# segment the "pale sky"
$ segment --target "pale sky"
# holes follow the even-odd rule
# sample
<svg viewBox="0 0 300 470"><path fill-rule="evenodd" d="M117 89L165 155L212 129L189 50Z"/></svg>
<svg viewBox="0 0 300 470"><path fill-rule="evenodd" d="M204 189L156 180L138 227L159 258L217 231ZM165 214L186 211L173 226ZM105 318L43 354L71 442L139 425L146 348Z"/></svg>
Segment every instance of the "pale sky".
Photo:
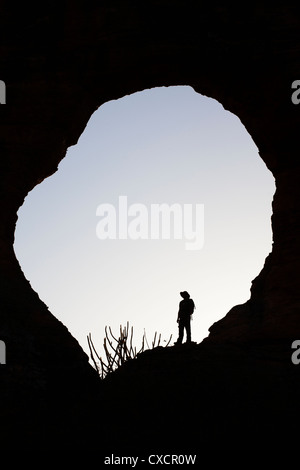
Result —
<svg viewBox="0 0 300 470"><path fill-rule="evenodd" d="M177 314L181 291L187 290L197 305L192 324L192 340L199 342L207 336L209 327L224 316L232 307L249 300L251 282L259 273L272 246L271 217L271 205L275 187L273 177L258 154L257 148L239 119L224 109L219 102L196 93L190 86L179 86L147 90L105 103L92 116L76 146L70 147L57 172L35 188L28 196L19 211L15 239L15 252L26 277L52 313L63 322L85 351L89 353L86 337L90 333L101 356L105 325L110 326L117 336L120 325L126 326L127 320L134 329L134 344L139 347L145 329L150 343L156 330L167 341L172 333L172 344L177 338ZM186 240L116 239L99 240L95 231L100 218L96 214L98 206L105 203L113 205L118 213L119 196L127 196L128 205L139 204L149 209L154 204L204 205L204 246L199 250L190 251L186 249Z"/></svg>

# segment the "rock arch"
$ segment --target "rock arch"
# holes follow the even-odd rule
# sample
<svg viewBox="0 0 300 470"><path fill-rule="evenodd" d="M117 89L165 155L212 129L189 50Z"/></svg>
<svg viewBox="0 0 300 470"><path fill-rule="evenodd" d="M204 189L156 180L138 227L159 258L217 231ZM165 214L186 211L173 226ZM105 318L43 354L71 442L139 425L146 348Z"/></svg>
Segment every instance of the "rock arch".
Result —
<svg viewBox="0 0 300 470"><path fill-rule="evenodd" d="M298 59L300 16L299 7L273 6L271 11L265 7L252 5L218 7L199 4L187 7L185 1L152 1L146 6L125 1L101 2L43 3L32 9L26 4L15 9L8 2L0 7L3 38L0 69L6 86L6 104L0 108L1 184L0 270L1 278L1 308L0 331L7 348L6 383L8 406L25 424L28 414L21 405L14 405L29 400L29 409L42 409L49 400L56 404L59 396L61 410L70 392L76 390L73 403L86 393L87 387L95 388L95 377L86 356L64 326L54 318L26 281L14 256L13 245L17 211L29 191L56 170L68 147L76 143L92 113L104 102L150 87L176 85L189 85L202 94L217 99L227 109L239 117L256 144L262 158L275 177L276 183L272 220L274 247L262 271L253 282L251 299L245 305L236 307L221 321L212 327L208 344L230 342L247 344L259 341L283 341L287 349L299 333L299 306L298 269L300 257L299 239L298 129L300 110L291 101L291 84L299 75ZM11 424L7 426L7 436L14 432ZM19 425L21 435L25 428Z"/></svg>

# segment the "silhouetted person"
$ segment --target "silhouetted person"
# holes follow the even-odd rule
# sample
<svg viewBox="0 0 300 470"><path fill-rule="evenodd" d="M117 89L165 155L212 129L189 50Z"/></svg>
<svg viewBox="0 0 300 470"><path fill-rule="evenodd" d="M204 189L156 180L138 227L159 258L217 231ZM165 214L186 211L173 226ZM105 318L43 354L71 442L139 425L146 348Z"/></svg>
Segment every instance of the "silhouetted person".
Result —
<svg viewBox="0 0 300 470"><path fill-rule="evenodd" d="M190 297L188 292L184 291L179 293L184 300L180 301L177 321L179 329L179 336L177 342L174 344L182 344L184 332L185 329L186 333L186 342L191 344L191 325L190 323L191 319L191 315L193 314L195 307L194 301Z"/></svg>

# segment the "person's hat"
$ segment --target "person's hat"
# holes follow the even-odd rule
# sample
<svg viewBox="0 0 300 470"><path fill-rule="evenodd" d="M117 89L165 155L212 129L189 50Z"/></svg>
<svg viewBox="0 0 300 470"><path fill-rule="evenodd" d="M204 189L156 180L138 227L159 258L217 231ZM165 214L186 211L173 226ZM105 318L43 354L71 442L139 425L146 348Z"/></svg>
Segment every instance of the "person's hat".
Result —
<svg viewBox="0 0 300 470"><path fill-rule="evenodd" d="M189 293L186 291L182 291L184 292L180 292L180 294L183 298L190 297Z"/></svg>

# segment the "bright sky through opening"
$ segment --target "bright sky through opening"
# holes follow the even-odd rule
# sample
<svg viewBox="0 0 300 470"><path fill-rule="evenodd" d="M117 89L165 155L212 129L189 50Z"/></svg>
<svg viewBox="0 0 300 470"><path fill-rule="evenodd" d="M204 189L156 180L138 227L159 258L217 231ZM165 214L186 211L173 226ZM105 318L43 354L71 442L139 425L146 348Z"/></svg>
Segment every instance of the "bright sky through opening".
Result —
<svg viewBox="0 0 300 470"><path fill-rule="evenodd" d="M275 187L273 177L258 154L257 148L238 118L224 109L219 102L196 93L188 86L149 89L105 104L94 113L76 146L70 147L57 172L34 189L28 196L19 211L15 239L15 252L26 277L53 314L64 324L88 354L87 334L91 333L96 347L101 354L105 328L108 324L117 335L121 324L125 326L127 321L134 327L134 344L139 347L145 329L149 343L156 331L162 334L162 344L173 334L173 343L177 338L177 314L181 291L187 290L197 305L192 324L192 340L199 342L208 334L208 328L227 313L233 306L249 300L251 283L261 270L265 259L272 248L271 205ZM126 196L129 204L141 204L148 208L153 204L201 204L204 208L204 245L199 251L188 251L185 246L186 240L116 239L100 240L96 234L98 205L106 203L117 208L120 196Z"/></svg>

